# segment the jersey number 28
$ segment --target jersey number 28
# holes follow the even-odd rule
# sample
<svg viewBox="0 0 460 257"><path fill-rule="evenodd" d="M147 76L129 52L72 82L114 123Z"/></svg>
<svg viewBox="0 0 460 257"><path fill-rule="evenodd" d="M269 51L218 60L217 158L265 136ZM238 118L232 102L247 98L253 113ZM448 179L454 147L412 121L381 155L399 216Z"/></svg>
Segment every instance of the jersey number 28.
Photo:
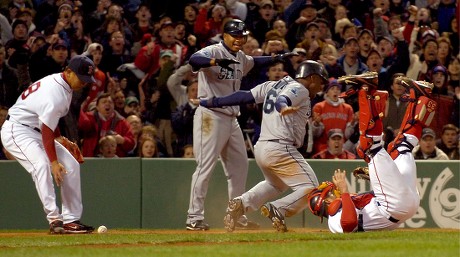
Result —
<svg viewBox="0 0 460 257"><path fill-rule="evenodd" d="M39 89L40 85L40 82L37 82L31 85L25 90L24 91L21 96L22 100L26 99L29 95Z"/></svg>

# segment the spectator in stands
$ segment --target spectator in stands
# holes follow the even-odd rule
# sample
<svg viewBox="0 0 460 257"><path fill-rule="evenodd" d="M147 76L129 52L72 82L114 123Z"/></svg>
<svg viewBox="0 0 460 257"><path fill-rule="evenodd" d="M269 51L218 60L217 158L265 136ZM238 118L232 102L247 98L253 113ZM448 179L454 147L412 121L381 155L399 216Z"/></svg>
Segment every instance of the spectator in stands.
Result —
<svg viewBox="0 0 460 257"><path fill-rule="evenodd" d="M23 65L27 64L30 55L30 51L27 45L28 37L29 39L28 32L28 28L26 22L17 18L12 24L12 30L13 38L6 42L5 46L7 63L10 67L14 68L18 68L18 65Z"/></svg>
<svg viewBox="0 0 460 257"><path fill-rule="evenodd" d="M115 110L113 101L109 93L104 93L97 98L96 105L96 110L92 112L85 112L81 111L78 123L78 129L82 132L83 136L82 154L86 157L96 157L99 151L98 147L98 143L101 138L107 135L111 135L114 136L117 142L117 148L116 152L118 157L123 157L127 156L127 153L132 150L135 144L133 135L129 123L120 115Z"/></svg>
<svg viewBox="0 0 460 257"><path fill-rule="evenodd" d="M17 19L20 19L26 22L28 29L28 31L29 35L33 33L37 28L33 21L35 13L35 11L31 9L27 8L25 8L19 10L16 16Z"/></svg>
<svg viewBox="0 0 460 257"><path fill-rule="evenodd" d="M131 24L130 23L130 28L133 33L133 46L130 52L135 56L139 51L141 47L141 42L145 33L154 34L154 28L151 22L152 15L150 11L149 7L147 3L142 2L139 6L135 14L136 22Z"/></svg>
<svg viewBox="0 0 460 257"><path fill-rule="evenodd" d="M451 89L449 91L453 92L455 95L455 88L460 86L460 55L453 58L452 59L448 66L449 79L448 82Z"/></svg>
<svg viewBox="0 0 460 257"><path fill-rule="evenodd" d="M150 42L143 46L137 55L134 62L136 67L146 73L150 76L157 73L160 68L160 61L161 53L168 51L172 52L176 57L175 59L174 68L180 67L183 63L185 59L184 59L187 53L187 47L176 42L175 35L175 24L171 22L166 22L161 25L158 33L159 37L154 42Z"/></svg>
<svg viewBox="0 0 460 257"><path fill-rule="evenodd" d="M449 160L448 156L441 150L436 146L436 135L434 131L430 128L424 128L418 145L414 147L412 152L415 159L428 160Z"/></svg>
<svg viewBox="0 0 460 257"><path fill-rule="evenodd" d="M112 135L108 135L103 137L99 140L99 146L98 146L100 153L97 157L108 158L119 158L116 154L117 143L116 138Z"/></svg>
<svg viewBox="0 0 460 257"><path fill-rule="evenodd" d="M238 0L225 0L225 5L227 8L231 17L236 17L241 20L246 20L248 10L246 4Z"/></svg>
<svg viewBox="0 0 460 257"><path fill-rule="evenodd" d="M344 135L341 129L332 129L328 131L327 148L317 153L312 156L313 159L356 159L356 156L352 153L344 149L343 150L344 140Z"/></svg>
<svg viewBox="0 0 460 257"><path fill-rule="evenodd" d="M367 65L362 62L359 58L359 50L358 40L353 37L349 37L345 42L343 49L344 53L337 61L343 68L344 72L348 75L354 75L361 74L366 71L368 71Z"/></svg>
<svg viewBox="0 0 460 257"><path fill-rule="evenodd" d="M151 138L147 138L142 140L139 146L140 147L139 151L140 155L140 157L145 158L152 158L159 157L159 154L157 144L155 140Z"/></svg>
<svg viewBox="0 0 460 257"><path fill-rule="evenodd" d="M50 47L50 44L45 44L41 49L36 52L31 56L30 67L30 76L32 81L36 81L41 78L54 73L62 72L67 65L69 53L67 44L63 39L55 38L56 41Z"/></svg>
<svg viewBox="0 0 460 257"><path fill-rule="evenodd" d="M1 113L4 108L8 108L12 106L16 101L16 100L25 88L19 87L18 81L15 70L9 67L6 63L5 57L6 55L4 46L0 44L0 76L1 74L0 83L0 106L4 107L0 111Z"/></svg>
<svg viewBox="0 0 460 257"><path fill-rule="evenodd" d="M313 21L317 18L317 10L315 5L312 1L298 0L294 0L292 4L285 10L284 15L286 19L288 30L286 37L289 47L289 49L293 49L297 43L303 40L304 33L308 24Z"/></svg>
<svg viewBox="0 0 460 257"><path fill-rule="evenodd" d="M185 88L187 96L187 101L178 106L171 116L172 127L177 138L175 146L174 156L178 157L182 155L180 155L180 150L186 145L193 144L193 117L195 113L197 106L190 102L190 99L196 99L198 90L198 84L197 80L191 80Z"/></svg>
<svg viewBox="0 0 460 257"><path fill-rule="evenodd" d="M459 128L452 124L447 124L443 126L442 131L441 138L437 143L437 147L443 151L445 153L446 153L450 160L460 160L459 146Z"/></svg>
<svg viewBox="0 0 460 257"><path fill-rule="evenodd" d="M91 85L88 97L87 104L92 103L97 97L97 96L104 92L106 89L107 78L105 73L98 68L102 58L103 54L103 48L101 44L97 43L91 43L88 47L84 53L83 51L83 55L90 57L93 61L96 67L96 69L93 75L96 81L96 82ZM86 110L86 107L83 108Z"/></svg>
<svg viewBox="0 0 460 257"><path fill-rule="evenodd" d="M178 69L168 78L167 83L167 87L177 106L180 106L189 102L190 97L188 93L189 89L186 85L183 85L184 82L188 84L195 80L197 76L195 72L193 74L191 65L185 64Z"/></svg>
<svg viewBox="0 0 460 257"><path fill-rule="evenodd" d="M193 145L192 145L188 144L190 145L185 145L183 148L183 153L182 157L185 158L194 158L193 147Z"/></svg>
<svg viewBox="0 0 460 257"><path fill-rule="evenodd" d="M304 34L304 38L301 42L296 45L297 48L304 48L307 52L307 59L314 60L319 60L319 58L322 52L322 49L328 44L322 40L319 33L319 25L315 22L310 22L307 26L305 31Z"/></svg>
<svg viewBox="0 0 460 257"><path fill-rule="evenodd" d="M385 116L383 123L384 127L399 128L405 114L408 102L401 101L401 97L406 93L406 89L402 86L397 78L405 75L401 73L396 73L392 78L392 83L389 97L386 103L386 107ZM399 131L394 131L395 135Z"/></svg>
<svg viewBox="0 0 460 257"><path fill-rule="evenodd" d="M437 39L438 45L438 59L441 65L447 67L451 60L453 56L452 55L452 47L450 41L448 37L440 37Z"/></svg>
<svg viewBox="0 0 460 257"><path fill-rule="evenodd" d="M254 36L260 44L262 44L267 41L265 36L268 31L272 30L274 21L276 20L276 11L275 11L273 2L270 0L262 0L260 3L259 14L259 18L254 21L253 26L250 31L252 31Z"/></svg>
<svg viewBox="0 0 460 257"><path fill-rule="evenodd" d="M118 76L117 68L123 64L132 62L132 58L129 54L128 50L126 49L125 42L125 38L123 32L119 31L115 31L111 33L109 41L109 47L104 49L103 55L100 64L98 68L102 70L103 72L108 73L112 76Z"/></svg>
<svg viewBox="0 0 460 257"><path fill-rule="evenodd" d="M132 132L135 145L132 151L128 152L128 155L126 156L131 157L138 156L137 151L138 147L139 137L141 133L142 127L142 122L141 118L137 115L136 114L132 114L127 117L126 120L129 124Z"/></svg>
<svg viewBox="0 0 460 257"><path fill-rule="evenodd" d="M192 4L187 4L184 8L184 16L183 21L185 24L186 35L192 34L194 34L194 24L195 24L198 12L198 9Z"/></svg>
<svg viewBox="0 0 460 257"><path fill-rule="evenodd" d="M285 21L281 19L278 19L273 22L273 29L277 31L278 31L281 36L281 37L286 38L286 37L288 30L286 26L286 22Z"/></svg>
<svg viewBox="0 0 460 257"><path fill-rule="evenodd" d="M124 109L124 113L126 113L127 117L134 114L134 115L138 115L140 114L139 109L139 100L134 96L129 96L127 97L126 97Z"/></svg>
<svg viewBox="0 0 460 257"><path fill-rule="evenodd" d="M431 38L430 38L423 42L423 46L422 49L423 53L421 57L420 58L422 65L421 69L418 74L417 80L421 80L432 81L432 74L434 67L440 64L439 60L437 59L438 53L438 44L436 40Z"/></svg>
<svg viewBox="0 0 460 257"><path fill-rule="evenodd" d="M338 48L340 48L343 46L344 40L342 37L342 32L345 26L354 26L348 18L341 18L343 19L338 19L334 25L334 33L332 36L333 41L335 42L335 46Z"/></svg>
<svg viewBox="0 0 460 257"><path fill-rule="evenodd" d="M346 75L344 70L341 64L338 63L338 52L334 45L330 44L327 44L323 49L319 59L321 62L325 67L328 73L329 77L332 77L337 78Z"/></svg>
<svg viewBox="0 0 460 257"><path fill-rule="evenodd" d="M305 49L303 48L295 48L291 51L296 54L298 55L291 56L284 66L285 66L284 70L288 73L289 76L294 77L297 69L301 62L307 60L307 53Z"/></svg>
<svg viewBox="0 0 460 257"><path fill-rule="evenodd" d="M312 124L314 140L314 153L317 153L327 148L328 133L331 129L338 128L342 131L345 131L345 141L353 132L355 123L353 109L349 104L345 103L343 99L338 97L341 92L341 86L335 79L331 79L328 84L324 89L324 101L318 103L313 106L313 122Z"/></svg>
<svg viewBox="0 0 460 257"><path fill-rule="evenodd" d="M198 41L202 43L202 47L204 47L206 42L207 42L213 37L218 34L222 34L223 19L227 16L227 12L226 8L222 5L218 4L212 5L210 0L200 4L199 12L194 25L194 33L198 40ZM211 16L208 20L208 12L211 11Z"/></svg>
<svg viewBox="0 0 460 257"><path fill-rule="evenodd" d="M440 65L438 65L433 68L431 81L434 85L432 92L434 94L444 95L448 95L448 86L447 88L448 82L448 74L447 70L444 66Z"/></svg>
<svg viewBox="0 0 460 257"><path fill-rule="evenodd" d="M128 116L126 112L125 114L126 97L122 89L120 88L116 89L115 90L115 91L111 93L111 100L112 100L114 105L114 109L117 113L123 117L127 117Z"/></svg>
<svg viewBox="0 0 460 257"><path fill-rule="evenodd" d="M327 3L326 6L318 11L318 16L324 19L330 24L335 24L336 20L335 16L337 7L339 6L342 1L340 0L326 0Z"/></svg>
<svg viewBox="0 0 460 257"><path fill-rule="evenodd" d="M376 48L376 45L375 45L373 33L369 30L368 29L365 29L361 30L358 36L358 44L360 49L359 58L360 58L362 62L367 63L367 59L369 54L372 49Z"/></svg>
<svg viewBox="0 0 460 257"><path fill-rule="evenodd" d="M157 132L157 128L153 125L144 125L142 128L141 133L138 139L138 143L139 147L141 143L145 140L149 139L153 139L156 143L157 148L159 157L167 157L167 151L161 141L158 137ZM141 154L140 149L142 148L139 148L137 153Z"/></svg>

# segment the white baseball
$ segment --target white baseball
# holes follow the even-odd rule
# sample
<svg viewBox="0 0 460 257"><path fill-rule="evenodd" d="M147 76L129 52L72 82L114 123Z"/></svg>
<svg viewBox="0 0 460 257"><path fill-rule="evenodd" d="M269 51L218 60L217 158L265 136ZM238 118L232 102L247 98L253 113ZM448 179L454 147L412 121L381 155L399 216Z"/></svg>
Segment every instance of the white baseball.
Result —
<svg viewBox="0 0 460 257"><path fill-rule="evenodd" d="M107 231L107 227L103 225L102 225L98 227L97 232L100 233L106 233Z"/></svg>

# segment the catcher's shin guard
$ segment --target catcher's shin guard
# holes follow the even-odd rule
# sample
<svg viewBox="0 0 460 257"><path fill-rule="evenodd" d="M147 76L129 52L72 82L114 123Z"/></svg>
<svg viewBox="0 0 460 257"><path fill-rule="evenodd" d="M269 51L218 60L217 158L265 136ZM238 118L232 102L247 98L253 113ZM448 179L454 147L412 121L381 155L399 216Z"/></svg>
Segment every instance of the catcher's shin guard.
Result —
<svg viewBox="0 0 460 257"><path fill-rule="evenodd" d="M360 135L359 144L357 150L358 155L362 158L368 163L370 159L367 155L371 147L374 143L374 139L369 135L380 136L383 131L383 125L381 120L384 116L384 112L386 104L388 97L388 92L375 90L369 91L368 92L369 88L363 88L358 91L359 114L359 127Z"/></svg>
<svg viewBox="0 0 460 257"><path fill-rule="evenodd" d="M405 77L401 84L404 85L408 88L408 95L404 96L403 100L408 101L409 103L398 134L394 140L389 145L387 150L392 158L395 159L398 155L412 150L413 146L405 139L404 133L413 135L419 138L421 137L422 129L430 125L436 112L437 104L434 100L430 99L432 84L419 81L414 81ZM397 150L401 146L406 146L404 150Z"/></svg>

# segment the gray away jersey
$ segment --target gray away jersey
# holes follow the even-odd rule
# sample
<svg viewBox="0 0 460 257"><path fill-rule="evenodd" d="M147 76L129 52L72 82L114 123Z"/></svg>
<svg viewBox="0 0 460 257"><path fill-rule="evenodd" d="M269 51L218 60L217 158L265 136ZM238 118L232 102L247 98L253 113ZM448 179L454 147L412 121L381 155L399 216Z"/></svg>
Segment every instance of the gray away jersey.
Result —
<svg viewBox="0 0 460 257"><path fill-rule="evenodd" d="M213 66L205 68L201 68L198 74L198 98L203 99L208 99L214 97L219 97L226 96L240 89L242 77L246 75L254 66L254 61L252 57L244 54L241 50L237 52L236 56L232 55L225 47L222 42L204 48L199 51L207 57L219 59L224 58L231 59L235 59L241 63L237 64L231 64L230 67L233 68L233 71L227 69L219 66ZM227 106L229 107L217 108L212 108L212 109L229 115L236 116L239 112L239 106Z"/></svg>
<svg viewBox="0 0 460 257"><path fill-rule="evenodd" d="M251 90L251 92L257 104L263 102L263 114L260 137L259 140L263 141L276 139L291 142L298 148L302 145L306 130L306 125L308 120L311 115L311 104L309 96L309 91L301 84L288 76L278 81L271 81L260 84ZM282 95L286 97L291 101L293 107L297 106L299 109L293 113L282 116L275 108L275 103L277 98Z"/></svg>

